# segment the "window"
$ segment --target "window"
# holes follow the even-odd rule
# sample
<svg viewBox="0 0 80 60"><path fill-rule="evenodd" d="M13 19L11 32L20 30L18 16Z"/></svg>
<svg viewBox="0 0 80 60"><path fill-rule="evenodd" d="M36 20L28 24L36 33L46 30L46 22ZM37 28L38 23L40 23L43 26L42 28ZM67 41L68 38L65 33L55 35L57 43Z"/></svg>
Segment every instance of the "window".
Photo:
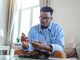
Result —
<svg viewBox="0 0 80 60"><path fill-rule="evenodd" d="M39 6L39 0L34 0L36 1L30 0L22 0L21 1L20 5L18 2L19 1L21 0L16 0L18 1L17 2L18 5L20 9L18 9L15 21L14 30L13 39L13 43L17 43L17 42L16 38L19 37L20 38L22 32L24 32L26 35L26 37L28 33L30 28L31 27L39 23L40 7Z"/></svg>

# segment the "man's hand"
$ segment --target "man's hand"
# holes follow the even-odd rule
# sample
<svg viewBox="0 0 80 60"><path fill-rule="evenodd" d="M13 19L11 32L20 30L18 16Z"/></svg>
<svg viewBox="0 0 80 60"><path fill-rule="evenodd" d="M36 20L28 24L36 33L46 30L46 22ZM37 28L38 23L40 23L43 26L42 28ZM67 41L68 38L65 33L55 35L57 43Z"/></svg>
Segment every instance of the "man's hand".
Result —
<svg viewBox="0 0 80 60"><path fill-rule="evenodd" d="M28 39L23 32L21 37L22 47L24 48L28 48L29 44L29 40Z"/></svg>
<svg viewBox="0 0 80 60"><path fill-rule="evenodd" d="M40 47L42 43L38 41L32 41L32 44L34 48L40 48Z"/></svg>
<svg viewBox="0 0 80 60"><path fill-rule="evenodd" d="M48 45L46 45L38 41L33 41L32 44L34 48L37 48L49 51L51 52L52 50L51 51L52 47Z"/></svg>

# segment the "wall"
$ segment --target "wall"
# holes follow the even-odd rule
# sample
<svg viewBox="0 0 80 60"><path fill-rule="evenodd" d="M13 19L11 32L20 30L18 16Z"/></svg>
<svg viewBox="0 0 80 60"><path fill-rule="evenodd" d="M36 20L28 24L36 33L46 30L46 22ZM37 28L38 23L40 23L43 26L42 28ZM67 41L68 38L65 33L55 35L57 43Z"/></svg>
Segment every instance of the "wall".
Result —
<svg viewBox="0 0 80 60"><path fill-rule="evenodd" d="M51 0L51 6L54 10L54 20L56 21L63 26L65 35L65 42L69 43L71 40L75 40L73 41L77 43L75 44L78 46L80 46L80 42L79 44L80 40L80 0Z"/></svg>
<svg viewBox="0 0 80 60"><path fill-rule="evenodd" d="M8 11L8 0L0 0L0 29L3 29L4 33L4 37L0 37L0 44L3 44L4 46L6 39L6 31L7 23L6 25L7 21Z"/></svg>

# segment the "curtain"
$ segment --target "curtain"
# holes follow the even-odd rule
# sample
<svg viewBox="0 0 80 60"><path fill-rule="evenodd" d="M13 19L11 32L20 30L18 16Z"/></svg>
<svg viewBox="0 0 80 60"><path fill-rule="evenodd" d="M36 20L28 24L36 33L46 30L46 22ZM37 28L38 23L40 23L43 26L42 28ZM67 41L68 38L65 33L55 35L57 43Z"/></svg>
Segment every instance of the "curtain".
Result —
<svg viewBox="0 0 80 60"><path fill-rule="evenodd" d="M46 6L52 7L53 9L53 0L40 0L40 8ZM55 19L55 16L52 17Z"/></svg>
<svg viewBox="0 0 80 60"><path fill-rule="evenodd" d="M51 0L40 0L40 7L49 6L50 6Z"/></svg>
<svg viewBox="0 0 80 60"><path fill-rule="evenodd" d="M6 38L7 40L6 45L9 45L11 43L12 45L12 40L11 42L13 34L14 22L14 18L16 9L15 4L16 6L15 1L16 0L9 0L9 4L8 8L9 6L8 10L8 14L7 27L7 34Z"/></svg>

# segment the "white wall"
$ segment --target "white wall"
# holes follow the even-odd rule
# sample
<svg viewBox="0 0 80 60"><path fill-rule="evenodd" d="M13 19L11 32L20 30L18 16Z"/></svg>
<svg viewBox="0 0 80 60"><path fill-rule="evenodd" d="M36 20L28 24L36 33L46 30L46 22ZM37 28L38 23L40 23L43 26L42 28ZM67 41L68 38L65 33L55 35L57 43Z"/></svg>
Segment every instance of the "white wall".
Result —
<svg viewBox="0 0 80 60"><path fill-rule="evenodd" d="M80 0L51 0L51 7L53 7L54 11L54 15L55 21L56 21L64 27L65 36L65 40L66 42L70 42L71 39L75 40L76 44L80 46Z"/></svg>
<svg viewBox="0 0 80 60"><path fill-rule="evenodd" d="M6 39L6 32L7 22L7 18L8 14L7 16L8 12L8 0L0 0L0 29L3 29L4 33L4 38L2 37L0 37L0 44L4 44L6 40L5 37Z"/></svg>

